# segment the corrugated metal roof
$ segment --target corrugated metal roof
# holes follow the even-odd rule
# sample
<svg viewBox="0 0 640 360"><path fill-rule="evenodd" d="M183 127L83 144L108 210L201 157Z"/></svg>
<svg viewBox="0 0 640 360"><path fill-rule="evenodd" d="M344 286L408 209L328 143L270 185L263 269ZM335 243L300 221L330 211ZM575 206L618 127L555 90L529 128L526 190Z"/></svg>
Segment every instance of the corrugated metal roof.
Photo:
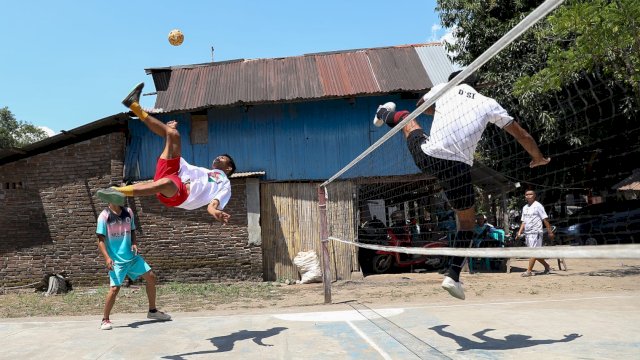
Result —
<svg viewBox="0 0 640 360"><path fill-rule="evenodd" d="M421 92L446 79L453 68L447 57L443 46L439 43L431 43L381 48L350 50L271 59L240 60L164 68L145 69L152 75L157 92L155 107L156 113L185 111L238 104L252 104L286 102L301 100L381 94L395 92Z"/></svg>
<svg viewBox="0 0 640 360"><path fill-rule="evenodd" d="M57 149L68 145L79 142L114 131L121 129L125 129L130 117L125 113L119 113L81 126L68 131L64 130L60 133L37 142L28 145L19 149L14 148L6 149L0 149L0 165L1 165L42 153Z"/></svg>
<svg viewBox="0 0 640 360"><path fill-rule="evenodd" d="M620 182L611 187L613 189L623 191L627 191L631 190L636 191L640 191L640 169L635 169L631 175Z"/></svg>

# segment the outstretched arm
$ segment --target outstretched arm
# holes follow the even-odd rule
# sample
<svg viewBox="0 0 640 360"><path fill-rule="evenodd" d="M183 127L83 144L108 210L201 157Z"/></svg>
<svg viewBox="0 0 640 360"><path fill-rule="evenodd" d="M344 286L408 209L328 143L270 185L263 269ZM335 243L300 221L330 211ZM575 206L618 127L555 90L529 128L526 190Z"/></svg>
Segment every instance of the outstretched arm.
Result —
<svg viewBox="0 0 640 360"><path fill-rule="evenodd" d="M531 168L548 164L550 162L550 158L545 158L541 152L532 136L515 121L513 121L508 125L503 128L507 132L514 137L529 154L531 156L532 160L529 165Z"/></svg>
<svg viewBox="0 0 640 360"><path fill-rule="evenodd" d="M215 199L208 205L207 210L216 220L221 222L224 224L226 224L230 218L230 215L218 209L219 203L220 203L218 199Z"/></svg>

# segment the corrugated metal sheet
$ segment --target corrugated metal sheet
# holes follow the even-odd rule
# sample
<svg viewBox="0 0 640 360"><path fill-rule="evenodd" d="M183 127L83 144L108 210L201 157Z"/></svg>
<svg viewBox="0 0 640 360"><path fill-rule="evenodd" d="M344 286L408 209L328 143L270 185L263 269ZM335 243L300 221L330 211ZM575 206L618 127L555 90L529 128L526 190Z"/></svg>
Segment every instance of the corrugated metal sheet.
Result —
<svg viewBox="0 0 640 360"><path fill-rule="evenodd" d="M352 50L330 53L310 54L301 56L271 59L243 60L165 68L147 69L153 76L157 93L155 113L185 111L238 104L254 104L340 97L395 92L418 92L425 91L441 80L446 68L446 55L442 46L438 44L420 44L383 48Z"/></svg>
<svg viewBox="0 0 640 360"><path fill-rule="evenodd" d="M454 70L453 66L442 46L423 46L421 47L416 47L415 50L426 72L428 77L434 85L448 81L448 77Z"/></svg>
<svg viewBox="0 0 640 360"><path fill-rule="evenodd" d="M360 52L331 54L316 57L320 81L322 85L322 91L325 96L348 96L356 94L368 94L380 92L380 88L375 78L371 76L372 72L368 57L365 51Z"/></svg>
<svg viewBox="0 0 640 360"><path fill-rule="evenodd" d="M6 149L0 149L0 165L12 162L38 154L54 150L69 145L125 128L130 118L127 113L118 113L92 122L67 131L64 130L60 133L31 144L19 149L14 148Z"/></svg>
<svg viewBox="0 0 640 360"><path fill-rule="evenodd" d="M398 108L415 109L415 100L401 99L399 95L358 97L353 104L345 99L340 99L284 104L270 104L256 105L245 111L244 106L208 109L209 131L208 144L190 144L191 123L189 114L161 115L156 116L164 121L175 119L179 122L178 129L182 136L182 155L189 163L207 168L218 154L227 153L233 157L239 171L246 172L262 171L266 173L263 179L270 181L311 180L325 180L343 167L388 131L387 127L376 128L370 122L377 106L388 101L397 102ZM153 178L156 159L163 149L164 139L152 133L139 121L131 121L129 125L131 136L130 149L139 149L139 157L127 156L127 169L139 169L139 177L132 180ZM377 176L411 174L419 172L412 160L402 135L396 135L388 141L394 160L384 164L367 164L349 172L349 176ZM421 124L428 130L431 121L425 116L421 116ZM370 161L381 161L370 156Z"/></svg>
<svg viewBox="0 0 640 360"><path fill-rule="evenodd" d="M623 191L640 191L640 169L635 169L630 176L626 178L620 182L611 187L613 189Z"/></svg>
<svg viewBox="0 0 640 360"><path fill-rule="evenodd" d="M393 48L387 48L367 50L373 72L378 82L381 92L404 91L422 91L433 86L421 61L413 47L395 47Z"/></svg>

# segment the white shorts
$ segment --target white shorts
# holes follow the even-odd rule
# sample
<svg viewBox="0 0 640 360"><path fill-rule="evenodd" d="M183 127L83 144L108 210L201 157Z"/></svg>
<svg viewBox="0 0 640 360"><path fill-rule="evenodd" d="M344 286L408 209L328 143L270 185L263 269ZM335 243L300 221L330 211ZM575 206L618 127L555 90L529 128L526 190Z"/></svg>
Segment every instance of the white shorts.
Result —
<svg viewBox="0 0 640 360"><path fill-rule="evenodd" d="M525 238L526 244L529 247L535 248L536 247L542 247L542 243L543 233L533 233L529 234L525 234Z"/></svg>

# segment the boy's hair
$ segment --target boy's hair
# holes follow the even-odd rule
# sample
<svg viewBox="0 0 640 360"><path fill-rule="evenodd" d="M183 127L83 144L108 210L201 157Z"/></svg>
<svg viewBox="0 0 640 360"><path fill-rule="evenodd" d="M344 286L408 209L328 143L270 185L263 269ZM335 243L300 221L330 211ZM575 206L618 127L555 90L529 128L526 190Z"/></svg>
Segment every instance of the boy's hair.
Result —
<svg viewBox="0 0 640 360"><path fill-rule="evenodd" d="M233 159L230 155L226 154L221 154L221 156L223 156L227 157L230 161L229 160L229 165L230 165L232 169L229 173L228 176L231 176L236 171L236 167L235 163Z"/></svg>
<svg viewBox="0 0 640 360"><path fill-rule="evenodd" d="M465 84L469 85L473 87L474 86L479 82L475 73L473 73L469 75L459 84ZM462 70L458 70L451 73L448 78L448 81L450 81L456 76L462 72Z"/></svg>

